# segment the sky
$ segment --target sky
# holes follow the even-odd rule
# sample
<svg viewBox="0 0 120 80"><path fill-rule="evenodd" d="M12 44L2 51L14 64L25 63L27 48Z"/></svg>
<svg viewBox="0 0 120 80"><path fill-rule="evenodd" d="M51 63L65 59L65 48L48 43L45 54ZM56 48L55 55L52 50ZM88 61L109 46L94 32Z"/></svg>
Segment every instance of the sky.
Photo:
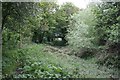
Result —
<svg viewBox="0 0 120 80"><path fill-rule="evenodd" d="M66 2L71 2L76 6L80 8L81 8L85 9L89 3L89 0L58 0L58 4L61 5Z"/></svg>

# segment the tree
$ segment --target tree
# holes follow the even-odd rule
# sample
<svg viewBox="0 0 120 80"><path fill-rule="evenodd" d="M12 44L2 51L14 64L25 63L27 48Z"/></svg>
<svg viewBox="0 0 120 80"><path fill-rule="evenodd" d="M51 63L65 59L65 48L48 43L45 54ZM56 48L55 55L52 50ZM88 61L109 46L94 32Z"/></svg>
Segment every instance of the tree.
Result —
<svg viewBox="0 0 120 80"><path fill-rule="evenodd" d="M48 34L51 33L51 29L55 27L56 23L55 19L56 17L54 15L56 11L57 11L59 7L56 3L57 2L40 2L39 5L39 12L40 10L38 18L39 17L40 17L39 22L39 27L35 29L34 29L33 33L34 31L33 41L39 43L46 42L47 41L51 41L50 36L52 36Z"/></svg>
<svg viewBox="0 0 120 80"><path fill-rule="evenodd" d="M105 46L99 49L102 49L100 50L100 54L97 54L101 56L102 54L102 59L100 56L99 62L103 64L115 66L114 67L120 68L119 64L118 66L120 57L119 55L120 51L119 49L120 45L120 19L120 3L118 2L114 2L114 1L112 2L103 2L95 6L97 7L93 9L93 11L96 17L96 20L97 24L95 26L95 33L96 33L95 35L99 37L96 37L97 41L99 46Z"/></svg>
<svg viewBox="0 0 120 80"><path fill-rule="evenodd" d="M100 43L104 41L106 42L110 42L108 41L112 42L116 42L118 43L120 39L120 35L118 31L120 30L119 27L120 23L119 25L119 20L120 14L119 16L120 7L119 9L120 3L118 2L110 2L106 3L102 3L96 7L98 8L94 10L94 12L96 16L97 23L96 26L96 31L99 33L97 33L98 35L101 34L101 36L98 36L100 37L98 38L103 40L99 40L100 44L102 44Z"/></svg>
<svg viewBox="0 0 120 80"><path fill-rule="evenodd" d="M94 41L93 41L95 37L94 34L94 27L95 27L94 25L96 24L95 17L91 10L91 7L87 7L89 8L79 11L79 13L75 14L72 16L71 17L72 20L69 26L69 28L67 36L68 41L69 45L71 45L72 48L76 50L79 50L81 48L91 48L95 47L92 45L94 45Z"/></svg>
<svg viewBox="0 0 120 80"><path fill-rule="evenodd" d="M56 2L40 2L39 7L41 12L40 13L41 18L40 22L40 26L37 30L33 31L35 32L33 38L35 41L36 42L41 43L43 42L53 44L55 44L59 41L56 41L57 38L61 38L61 41L63 41L59 44L65 45L67 41L66 42L65 36L67 32L67 28L69 24L70 19L70 15L72 15L78 11L79 9L77 7L70 3L67 3L63 5L60 8L59 5L56 4ZM73 9L75 10L72 10Z"/></svg>
<svg viewBox="0 0 120 80"><path fill-rule="evenodd" d="M72 15L78 12L79 10L80 9L71 3L65 3L65 5L64 3L56 13L56 23L57 21L56 30L56 34L57 34L59 35L55 37L60 38L61 38L63 42L64 45L68 44L67 43L67 41L65 37L67 33L67 30L69 27L71 19L70 19Z"/></svg>
<svg viewBox="0 0 120 80"><path fill-rule="evenodd" d="M2 36L3 44L3 49L8 48L15 48L16 46L20 46L24 41L28 41L26 40L24 39L28 39L32 36L31 33L31 29L34 28L35 24L31 23L31 21L36 13L37 12L36 8L37 10L37 3L32 3L16 2L15 3L9 2L3 2L2 5L2 15L3 13L2 22L2 31L3 35L2 33L3 38ZM36 17L34 19L36 20L38 19L35 19Z"/></svg>

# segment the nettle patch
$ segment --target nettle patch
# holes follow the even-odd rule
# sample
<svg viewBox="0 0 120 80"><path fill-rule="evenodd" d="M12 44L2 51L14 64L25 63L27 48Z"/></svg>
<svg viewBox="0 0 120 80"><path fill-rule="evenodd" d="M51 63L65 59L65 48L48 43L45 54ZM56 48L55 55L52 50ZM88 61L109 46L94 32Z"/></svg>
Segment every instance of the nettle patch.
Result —
<svg viewBox="0 0 120 80"><path fill-rule="evenodd" d="M13 76L16 78L56 78L63 77L61 78L71 77L71 75L64 69L59 65L44 63L46 62L38 61L40 62L35 62L27 64L22 68L17 68L19 69L15 72L18 73Z"/></svg>

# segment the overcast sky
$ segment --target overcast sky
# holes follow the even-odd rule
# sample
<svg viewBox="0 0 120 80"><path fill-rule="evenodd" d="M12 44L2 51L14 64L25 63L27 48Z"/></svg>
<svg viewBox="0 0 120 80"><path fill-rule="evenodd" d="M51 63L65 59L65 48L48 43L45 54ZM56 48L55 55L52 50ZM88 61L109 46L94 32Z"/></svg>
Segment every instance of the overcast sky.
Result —
<svg viewBox="0 0 120 80"><path fill-rule="evenodd" d="M58 0L58 4L62 5L63 3L67 2L71 2L75 5L80 8L86 8L89 2L89 0Z"/></svg>

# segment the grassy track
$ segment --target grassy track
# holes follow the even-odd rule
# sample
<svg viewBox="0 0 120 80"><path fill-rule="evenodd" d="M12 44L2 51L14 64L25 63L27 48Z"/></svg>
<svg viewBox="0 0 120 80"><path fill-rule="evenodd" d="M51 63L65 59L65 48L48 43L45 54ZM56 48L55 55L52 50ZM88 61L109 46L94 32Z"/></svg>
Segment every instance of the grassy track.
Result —
<svg viewBox="0 0 120 80"><path fill-rule="evenodd" d="M38 44L31 44L33 45L29 45L25 46L25 48L15 51L8 52L14 55L15 56L11 57L9 56L11 55L5 56L9 59L8 61L5 61L3 65L4 65L3 72L4 70L4 75L6 74L10 74L14 77L21 78L28 78L26 77L33 78L41 78L50 77L48 78L55 77L63 77L84 78L109 78L110 76L117 77L117 71L113 70L114 69L109 69L105 67L101 67L96 64L96 59L94 58L87 60L82 59L74 56L70 56L66 54L63 53L65 52L60 49L48 46L42 44L36 45ZM18 56L20 57L18 61L14 61L16 60L15 55L18 55L16 54L22 54L22 56L20 55ZM10 60L15 63L10 63L9 64L9 60ZM19 62L19 66L18 64Z"/></svg>

